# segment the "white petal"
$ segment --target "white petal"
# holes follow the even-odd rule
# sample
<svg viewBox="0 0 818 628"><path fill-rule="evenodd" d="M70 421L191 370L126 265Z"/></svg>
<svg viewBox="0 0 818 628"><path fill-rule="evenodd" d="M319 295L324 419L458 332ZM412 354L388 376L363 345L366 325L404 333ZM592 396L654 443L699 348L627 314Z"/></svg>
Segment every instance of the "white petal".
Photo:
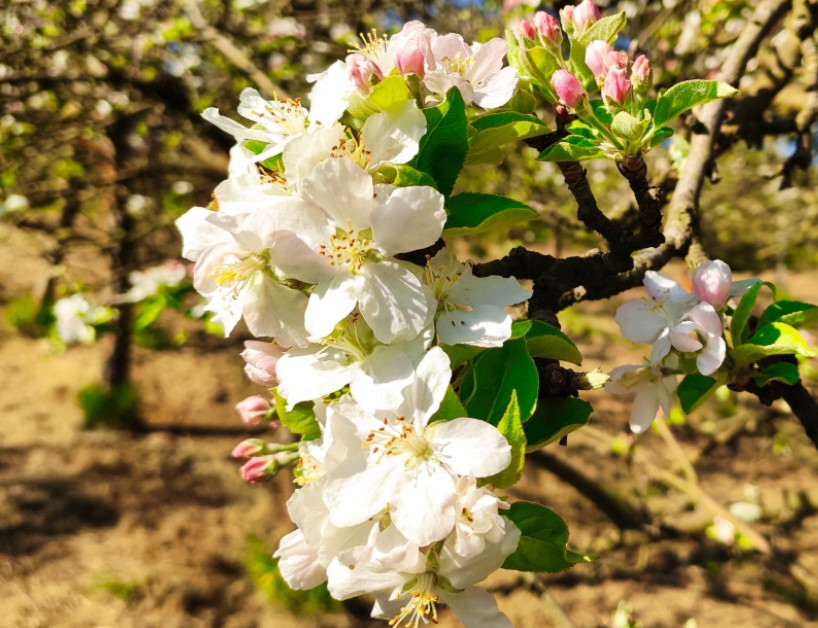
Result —
<svg viewBox="0 0 818 628"><path fill-rule="evenodd" d="M652 343L657 337L667 326L666 319L653 310L654 304L643 300L626 302L618 308L615 317L624 337L635 342Z"/></svg>
<svg viewBox="0 0 818 628"><path fill-rule="evenodd" d="M309 119L313 122L327 126L331 125L340 118L347 106L350 96L356 91L356 87L350 79L346 64L342 61L336 61L322 74L306 76L309 82L315 82L309 96L311 106L310 110Z"/></svg>
<svg viewBox="0 0 818 628"><path fill-rule="evenodd" d="M441 235L446 219L446 213L444 209L444 197L434 188L427 186L408 186L394 189L385 202L380 202L372 212L370 220L374 241L387 255L426 248L434 244Z"/></svg>
<svg viewBox="0 0 818 628"><path fill-rule="evenodd" d="M512 67L506 67L482 82L474 91L474 102L477 106L487 109L499 107L507 103L512 97L519 79L516 69Z"/></svg>
<svg viewBox="0 0 818 628"><path fill-rule="evenodd" d="M432 432L429 436L435 457L453 473L481 478L491 476L504 470L511 461L511 448L506 439L494 426L481 420L470 418L459 418L449 421L432 423L427 429L427 433ZM474 455L477 451L481 452L479 456Z"/></svg>
<svg viewBox="0 0 818 628"><path fill-rule="evenodd" d="M456 303L461 303L476 307L480 305L492 305L507 306L522 302L530 298L532 294L531 290L524 289L514 277L507 278L498 276L491 276L482 278L476 277L469 271L462 276L454 285L449 296L450 300Z"/></svg>
<svg viewBox="0 0 818 628"><path fill-rule="evenodd" d="M233 136L238 140L256 140L266 142L270 142L269 132L261 129L250 129L231 119L220 114L218 109L213 107L208 107L201 113L202 117L227 133Z"/></svg>
<svg viewBox="0 0 818 628"><path fill-rule="evenodd" d="M214 212L201 207L193 207L176 220L176 225L182 236L183 242L182 257L196 262L200 255L208 248L216 244L232 241L232 237L220 227L207 220Z"/></svg>
<svg viewBox="0 0 818 628"><path fill-rule="evenodd" d="M364 285L364 280L362 276L340 272L329 281L317 285L309 298L304 317L304 325L310 336L315 342L319 342L333 331L335 325L351 313L358 301Z"/></svg>
<svg viewBox="0 0 818 628"><path fill-rule="evenodd" d="M319 585L327 580L327 572L318 560L317 553L315 549L306 544L300 530L295 530L281 539L279 546L274 555L278 559L278 567L283 578L292 589L301 590L309 590Z"/></svg>
<svg viewBox="0 0 818 628"><path fill-rule="evenodd" d="M689 301L692 296L674 280L658 272L650 270L646 271L643 283L648 293L652 299L659 301L667 301L675 303ZM693 298L695 303L695 296Z"/></svg>
<svg viewBox="0 0 818 628"><path fill-rule="evenodd" d="M390 514L393 525L408 539L422 547L444 539L452 530L456 520L456 488L453 476L436 462L421 462L414 468L413 473L404 473L398 489L392 497L390 505ZM470 453L474 458L474 450Z"/></svg>
<svg viewBox="0 0 818 628"><path fill-rule="evenodd" d="M378 346L352 373L350 384L350 394L368 411L373 412L377 409L390 409L397 408L403 400L402 391L413 379L415 370L412 360L402 351L391 346Z"/></svg>
<svg viewBox="0 0 818 628"><path fill-rule="evenodd" d="M651 364L659 364L665 356L667 356L670 351L672 345L669 336L669 329L665 328L654 342L651 352L650 360Z"/></svg>
<svg viewBox="0 0 818 628"><path fill-rule="evenodd" d="M403 391L404 401L397 412L416 418L415 428L421 430L426 426L429 419L438 409L444 397L451 378L451 371L450 360L444 351L439 347L433 347L423 357L417 366L414 381Z"/></svg>
<svg viewBox="0 0 818 628"><path fill-rule="evenodd" d="M306 345L306 333L303 324L307 301L306 296L302 293L279 283L265 274L259 273L261 279L250 288L245 290L241 296L243 316L251 333L258 337L274 337L282 346Z"/></svg>
<svg viewBox="0 0 818 628"><path fill-rule="evenodd" d="M386 162L402 164L408 162L417 154L420 140L426 132L426 118L414 101L410 99L389 110L377 113L368 118L361 131L361 138L364 146L369 152L370 163L369 168L373 169Z"/></svg>
<svg viewBox="0 0 818 628"><path fill-rule="evenodd" d="M477 587L470 587L459 593L451 593L447 591L439 591L440 600L450 606L466 628L513 628L509 618L499 610L495 598L485 590Z"/></svg>
<svg viewBox="0 0 818 628"><path fill-rule="evenodd" d="M656 384L647 384L640 389L635 398L633 404L630 419L630 426L632 431L637 434L641 433L648 429L653 421L660 406L658 397Z"/></svg>
<svg viewBox="0 0 818 628"><path fill-rule="evenodd" d="M356 231L370 227L370 216L374 207L372 178L370 174L347 157L325 160L315 167L309 177L303 181L302 195L316 204L328 214L335 225L347 231L351 225Z"/></svg>
<svg viewBox="0 0 818 628"><path fill-rule="evenodd" d="M282 356L275 368L280 381L278 391L287 401L288 410L299 402L320 398L338 390L350 382L352 375L359 367L355 364L348 364L343 353L324 350L317 346L318 351L308 353L291 351Z"/></svg>
<svg viewBox="0 0 818 628"><path fill-rule="evenodd" d="M720 336L708 336L705 349L697 358L697 368L702 375L710 375L716 371L722 364L726 356L726 344L724 339Z"/></svg>
<svg viewBox="0 0 818 628"><path fill-rule="evenodd" d="M467 344L480 347L500 347L511 336L512 326L511 316L501 307L488 305L478 307L470 312L464 312L457 310L440 315L435 325L441 342L450 345L459 344Z"/></svg>
<svg viewBox="0 0 818 628"><path fill-rule="evenodd" d="M428 325L433 314L433 297L429 288L421 283L420 279L407 267L396 261L383 261L365 264L363 271L365 282L362 290L359 308L378 340L386 344L390 344L398 340L412 340Z"/></svg>
<svg viewBox="0 0 818 628"><path fill-rule="evenodd" d="M328 508L332 524L339 527L347 527L361 523L383 511L403 489L402 484L406 477L403 457L386 456L360 471L363 459L351 458L341 463L327 482L324 493L324 500Z"/></svg>

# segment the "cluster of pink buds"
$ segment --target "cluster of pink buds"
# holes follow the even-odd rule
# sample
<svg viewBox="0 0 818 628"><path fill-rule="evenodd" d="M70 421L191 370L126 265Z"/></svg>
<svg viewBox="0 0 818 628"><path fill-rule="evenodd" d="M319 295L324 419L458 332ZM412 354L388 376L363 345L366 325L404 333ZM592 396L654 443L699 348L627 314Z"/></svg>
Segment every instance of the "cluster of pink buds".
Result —
<svg viewBox="0 0 818 628"><path fill-rule="evenodd" d="M537 11L530 21L523 19L517 27L517 37L528 45L541 45L559 52L563 37L559 22L554 16L545 11Z"/></svg>
<svg viewBox="0 0 818 628"><path fill-rule="evenodd" d="M563 26L567 33L575 37L581 34L592 24L598 21L601 16L599 9L591 0L584 0L578 6L567 6L560 10Z"/></svg>
<svg viewBox="0 0 818 628"><path fill-rule="evenodd" d="M591 71L601 89L603 97L609 105L624 105L627 101L631 94L645 95L651 86L651 69L649 60L644 55L640 55L633 63L629 73L628 69L629 61L627 55L623 52L614 50L605 40L595 40L588 45L585 56L585 63Z"/></svg>

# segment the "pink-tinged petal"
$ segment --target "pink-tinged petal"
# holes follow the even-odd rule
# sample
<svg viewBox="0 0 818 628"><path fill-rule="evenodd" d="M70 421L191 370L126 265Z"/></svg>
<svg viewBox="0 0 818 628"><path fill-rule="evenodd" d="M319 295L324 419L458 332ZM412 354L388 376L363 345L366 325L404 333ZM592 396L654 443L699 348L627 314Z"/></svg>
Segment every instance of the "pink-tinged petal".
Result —
<svg viewBox="0 0 818 628"><path fill-rule="evenodd" d="M361 296L364 285L364 277L360 275L353 275L341 272L329 281L317 285L309 298L304 316L304 325L311 338L319 342L333 331L335 325L352 312Z"/></svg>
<svg viewBox="0 0 818 628"><path fill-rule="evenodd" d="M484 81L483 80L481 85L474 90L473 102L478 106L485 109L490 109L502 106L510 100L513 94L519 79L516 68L511 67L506 67Z"/></svg>
<svg viewBox="0 0 818 628"><path fill-rule="evenodd" d="M686 316L690 321L693 321L704 334L720 336L723 330L721 318L710 303L704 302L697 305L688 312Z"/></svg>
<svg viewBox="0 0 818 628"><path fill-rule="evenodd" d="M425 428L430 418L438 409L444 397L451 378L451 371L450 360L444 351L439 347L432 347L423 357L416 368L413 381L403 392L404 403L398 408L398 412L415 418L415 429L421 431Z"/></svg>
<svg viewBox="0 0 818 628"><path fill-rule="evenodd" d="M726 356L726 344L724 339L720 336L708 336L706 345L704 351L697 356L697 368L702 375L710 375L716 371L722 364Z"/></svg>
<svg viewBox="0 0 818 628"><path fill-rule="evenodd" d="M316 352L303 353L299 351L290 351L279 360L276 370L280 381L278 391L286 399L288 410L299 402L320 398L338 390L349 383L354 371L358 368L356 364L346 364L345 355L340 352L326 354L326 352Z"/></svg>
<svg viewBox="0 0 818 628"><path fill-rule="evenodd" d="M399 488L390 499L390 514L392 523L406 538L422 547L440 541L452 531L456 520L456 488L454 479L450 473L433 461L419 461L412 474L404 473ZM474 458L474 449L470 455Z"/></svg>
<svg viewBox="0 0 818 628"><path fill-rule="evenodd" d="M511 335L512 318L502 307L486 305L480 306L469 312L464 312L457 310L440 315L436 324L436 329L441 342L448 345L465 344L481 347L500 347Z"/></svg>
<svg viewBox="0 0 818 628"><path fill-rule="evenodd" d="M406 187L394 188L388 198L379 203L371 213L371 223L373 238L377 246L388 255L425 248L434 244L441 235L446 219L443 196L436 190L428 186L412 186ZM380 195L387 190L386 186L379 186L378 191Z"/></svg>
<svg viewBox="0 0 818 628"><path fill-rule="evenodd" d="M397 408L403 400L401 392L413 379L415 370L412 360L402 351L391 346L378 346L352 373L350 384L350 394L368 411L373 412L377 409Z"/></svg>
<svg viewBox="0 0 818 628"><path fill-rule="evenodd" d="M501 71L503 67L503 60L507 51L507 42L503 39L498 37L490 40L484 44L476 43L472 46L474 62L468 69L465 76L474 84L478 84L489 77Z"/></svg>
<svg viewBox="0 0 818 628"><path fill-rule="evenodd" d="M514 277L489 276L480 278L476 277L469 272L465 273L454 285L449 295L449 299L455 303L462 303L474 307L485 305L510 306L524 301L530 298L532 294L531 290L524 289Z"/></svg>
<svg viewBox="0 0 818 628"><path fill-rule="evenodd" d="M637 394L634 400L630 417L630 428L634 433L639 434L647 430L653 421L658 411L660 404L656 383L651 383L642 387Z"/></svg>
<svg viewBox="0 0 818 628"><path fill-rule="evenodd" d="M176 226L182 235L183 242L182 257L195 262L205 250L217 244L233 241L232 236L223 229L208 220L215 212L199 207L193 207L175 221Z"/></svg>
<svg viewBox="0 0 818 628"><path fill-rule="evenodd" d="M334 224L346 231L351 227L357 231L370 227L370 216L375 205L373 198L373 183L370 174L347 157L324 160L315 167L311 174L302 183L302 193L304 197L314 203L326 212Z"/></svg>
<svg viewBox="0 0 818 628"><path fill-rule="evenodd" d="M463 591L456 594L441 590L438 593L440 600L451 607L466 628L513 628L510 619L499 610L496 600L488 591L475 587L470 587Z"/></svg>
<svg viewBox="0 0 818 628"><path fill-rule="evenodd" d="M618 308L615 317L624 337L634 342L651 343L667 328L667 320L654 310L656 304L642 300L625 303Z"/></svg>
<svg viewBox="0 0 818 628"><path fill-rule="evenodd" d="M479 478L491 476L504 470L511 461L511 448L504 436L492 425L481 420L469 418L460 418L449 421L434 423L427 428L426 433L434 452L434 457L453 473ZM481 452L480 457L473 454L477 451Z"/></svg>
<svg viewBox="0 0 818 628"><path fill-rule="evenodd" d="M725 305L730 295L732 283L732 273L730 267L721 260L704 261L697 267L693 275L692 282L694 291L698 298L717 307Z"/></svg>
<svg viewBox="0 0 818 628"><path fill-rule="evenodd" d="M433 297L431 292L409 268L396 261L383 261L375 263L367 263L364 267L359 309L378 340L385 344L391 344L399 340L410 340L418 336L422 330L430 324L433 313Z"/></svg>
<svg viewBox="0 0 818 628"><path fill-rule="evenodd" d="M300 530L295 530L281 539L279 546L274 555L278 560L278 567L283 578L292 589L299 590L309 590L319 585L327 580L327 572L320 563L315 549L306 544Z"/></svg>
<svg viewBox="0 0 818 628"><path fill-rule="evenodd" d="M695 352L702 348L702 343L694 335L696 331L696 325L690 321L685 321L668 329L669 331L668 337L672 346L682 352Z"/></svg>

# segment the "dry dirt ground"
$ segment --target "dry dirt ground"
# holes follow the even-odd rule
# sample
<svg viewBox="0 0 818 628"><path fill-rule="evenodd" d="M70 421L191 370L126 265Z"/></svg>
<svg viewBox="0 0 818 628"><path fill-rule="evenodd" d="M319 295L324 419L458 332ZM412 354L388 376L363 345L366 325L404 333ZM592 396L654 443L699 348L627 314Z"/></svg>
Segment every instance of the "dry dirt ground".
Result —
<svg viewBox="0 0 818 628"><path fill-rule="evenodd" d="M0 627L261 627L366 626L369 622L350 612L297 617L256 590L248 574L245 560L248 538L259 537L271 553L280 537L292 528L283 506L292 485L286 473L261 487L242 484L229 452L243 430L231 406L256 389L242 378L239 344L193 334L188 346L159 352L136 349L135 378L141 393L141 412L151 429L147 434L84 430L75 394L80 387L99 380L111 339L55 354L44 341L25 337L2 321L0 335ZM515 627L593 628L608 625L619 601L627 601L643 628L688 626L780 628L818 625L818 455L785 407L767 409L728 400L714 405L693 421L673 428L686 454L695 459L702 489L720 506L746 500L761 506L762 518L751 527L769 542L770 554L720 545L702 533L714 511L656 480L656 469L671 470L674 465L659 434L642 435L630 460L612 452L626 440L628 402L595 392L591 431L570 436L568 447L550 446L540 465L531 464L510 497L541 500L567 520L573 549L594 553L598 559L562 574L527 578L501 571L487 582ZM583 339L587 367L609 367L639 357L633 347L614 343L610 305L592 303L566 318L565 327ZM37 261L38 243L5 230L0 248L0 298L4 302L24 287L37 286L47 270ZM818 299L815 274L790 278L789 288L798 298ZM613 512L599 489L619 494L619 525L602 511ZM650 518L639 526L639 511L648 505ZM442 626L461 625L444 611Z"/></svg>

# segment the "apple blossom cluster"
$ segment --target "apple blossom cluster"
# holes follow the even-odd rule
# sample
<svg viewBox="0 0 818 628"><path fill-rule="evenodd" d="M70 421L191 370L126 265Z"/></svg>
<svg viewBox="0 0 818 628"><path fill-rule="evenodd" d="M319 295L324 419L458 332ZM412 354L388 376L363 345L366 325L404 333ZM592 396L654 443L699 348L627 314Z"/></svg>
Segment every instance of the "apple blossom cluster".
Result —
<svg viewBox="0 0 818 628"><path fill-rule="evenodd" d="M314 78L309 111L298 101L267 101L251 87L241 93L238 111L249 127L208 108L202 115L237 140L230 153L229 177L215 189L210 207L193 207L176 221L183 238L183 256L194 262L193 283L227 336L242 319L253 336L242 353L249 379L272 390L273 398L254 394L236 406L248 425L279 418L303 438L300 444L278 444L250 438L234 448L246 482L260 482L285 467L294 467L299 487L287 504L297 529L283 539L276 554L282 576L295 589L311 588L323 582L338 600L367 593L378 598L373 614L411 625L437 619L437 603L449 604L468 625L510 625L488 593L473 586L499 567L516 550L521 531L503 514L510 506L490 490L491 481L512 462L511 446L502 432L488 420L470 417L458 401L452 414L452 366L445 348L463 345L479 350L502 347L512 336L512 319L505 307L526 301L532 294L512 277L476 277L441 239L448 217L442 184L418 169L420 145L431 142L425 109L460 101L460 107L498 107L511 99L517 80L516 70L503 66L505 43L500 39L468 46L459 35L440 35L414 21L392 38L370 36L361 48ZM407 254L421 251L425 266L407 261ZM449 411L439 414L446 398Z"/></svg>
<svg viewBox="0 0 818 628"><path fill-rule="evenodd" d="M633 364L617 367L611 373L611 379L605 389L615 394L636 393L630 420L631 429L638 434L649 428L660 407L666 416L670 413L678 383L678 374L697 373L704 376L713 376L724 364L727 353L727 343L724 336L729 326L732 308L728 308L728 300L740 296L759 281L754 279L733 282L731 268L721 260L705 261L697 267L692 278L693 293L689 292L669 277L654 271L646 271L643 282L649 298L623 304L617 310L615 319L624 337L635 342L652 344L650 356L646 365Z"/></svg>

